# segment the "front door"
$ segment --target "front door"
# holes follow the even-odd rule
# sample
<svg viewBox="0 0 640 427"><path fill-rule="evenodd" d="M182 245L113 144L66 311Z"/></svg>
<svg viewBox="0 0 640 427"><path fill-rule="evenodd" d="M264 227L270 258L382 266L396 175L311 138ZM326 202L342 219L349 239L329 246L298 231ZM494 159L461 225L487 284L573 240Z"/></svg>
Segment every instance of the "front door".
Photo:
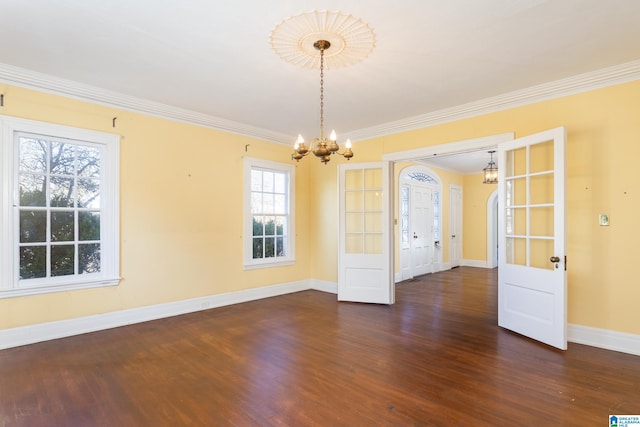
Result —
<svg viewBox="0 0 640 427"><path fill-rule="evenodd" d="M394 304L395 288L393 277L393 251L391 251L391 239L389 231L391 227L389 216L393 210L390 204L390 184L389 180L391 167L389 162L379 163L355 163L339 165L339 241L338 264L338 300L345 301L387 304Z"/></svg>
<svg viewBox="0 0 640 427"><path fill-rule="evenodd" d="M499 252L498 325L560 349L567 349L567 302L565 240L565 150L566 130L562 127L499 144L498 148L499 158Z"/></svg>
<svg viewBox="0 0 640 427"><path fill-rule="evenodd" d="M433 264L433 195L431 189L422 185L416 184L411 184L411 213L410 217L411 227L410 226L411 233L410 240L411 244L412 276L416 276L426 274L432 272Z"/></svg>

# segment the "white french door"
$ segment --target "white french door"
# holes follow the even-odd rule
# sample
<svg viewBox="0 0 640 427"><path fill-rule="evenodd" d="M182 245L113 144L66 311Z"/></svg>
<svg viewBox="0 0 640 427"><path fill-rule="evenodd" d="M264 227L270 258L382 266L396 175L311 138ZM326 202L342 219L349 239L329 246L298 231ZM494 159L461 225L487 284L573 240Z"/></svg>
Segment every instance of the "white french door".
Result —
<svg viewBox="0 0 640 427"><path fill-rule="evenodd" d="M391 231L390 214L393 210L390 204L390 187L391 166L389 162L378 162L374 163L362 163L342 164L338 166L339 180L339 242L338 265L338 300L370 303L393 304L395 297L395 287L393 277L393 254L389 229Z"/></svg>
<svg viewBox="0 0 640 427"><path fill-rule="evenodd" d="M561 127L499 144L498 149L499 181L498 185L499 201L498 225L499 229L499 257L498 322L500 326L561 349L567 349L567 299L565 242L566 238L565 191L565 152L566 130Z"/></svg>

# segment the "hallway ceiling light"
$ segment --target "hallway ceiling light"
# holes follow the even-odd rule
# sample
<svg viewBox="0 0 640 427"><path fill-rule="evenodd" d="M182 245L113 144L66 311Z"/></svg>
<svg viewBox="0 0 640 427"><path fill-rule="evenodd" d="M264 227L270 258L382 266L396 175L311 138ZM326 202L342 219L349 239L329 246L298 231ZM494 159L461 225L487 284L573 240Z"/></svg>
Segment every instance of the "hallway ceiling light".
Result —
<svg viewBox="0 0 640 427"><path fill-rule="evenodd" d="M490 161L487 166L483 170L484 179L483 182L485 184L496 184L498 181L498 168L493 160L493 156L494 150L488 152L491 156Z"/></svg>
<svg viewBox="0 0 640 427"><path fill-rule="evenodd" d="M291 158L298 161L312 152L324 164L331 160L331 155L338 154L349 160L353 155L349 138L345 144L345 149L342 153L336 141L336 134L333 130L327 139L324 134L324 81L325 59L327 68L347 66L360 61L368 56L375 44L375 36L371 28L361 20L339 11L321 11L315 10L285 19L273 29L270 40L273 50L285 61L307 68L320 68L320 135L307 147L301 134L297 138Z"/></svg>

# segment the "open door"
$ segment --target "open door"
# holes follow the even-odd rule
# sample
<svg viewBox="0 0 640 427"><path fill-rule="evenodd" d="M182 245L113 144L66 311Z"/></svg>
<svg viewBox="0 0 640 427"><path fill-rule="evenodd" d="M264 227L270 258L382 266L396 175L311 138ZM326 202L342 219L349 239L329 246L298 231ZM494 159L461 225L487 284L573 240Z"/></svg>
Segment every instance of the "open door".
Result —
<svg viewBox="0 0 640 427"><path fill-rule="evenodd" d="M394 304L395 288L393 277L393 254L389 232L392 228L390 222L391 207L390 202L390 162L379 163L359 163L339 165L339 240L338 267L338 300L369 303Z"/></svg>
<svg viewBox="0 0 640 427"><path fill-rule="evenodd" d="M566 238L565 191L565 152L566 130L562 127L499 144L498 148L499 160L499 212L498 216L499 244L498 325L560 349L567 349L567 299L565 242Z"/></svg>

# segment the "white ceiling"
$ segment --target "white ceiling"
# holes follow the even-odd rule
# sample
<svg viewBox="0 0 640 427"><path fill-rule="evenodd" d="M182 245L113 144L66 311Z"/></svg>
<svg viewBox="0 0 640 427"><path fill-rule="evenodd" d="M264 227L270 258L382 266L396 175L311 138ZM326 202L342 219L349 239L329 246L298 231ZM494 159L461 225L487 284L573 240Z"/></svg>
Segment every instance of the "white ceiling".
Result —
<svg viewBox="0 0 640 427"><path fill-rule="evenodd" d="M318 134L319 108L319 72L285 63L272 51L268 41L272 29L286 17L316 9L341 10L367 22L376 34L376 46L368 58L350 67L325 72L325 126L341 135L374 135L381 124L397 122L626 63L640 60L640 0L401 0L393 3L386 0L303 1L293 0L264 1L162 0L0 0L0 79L14 84L26 70L55 78L78 83L100 90L177 108L223 123L222 128L290 144L300 131L309 139ZM29 81L42 80L36 73Z"/></svg>

